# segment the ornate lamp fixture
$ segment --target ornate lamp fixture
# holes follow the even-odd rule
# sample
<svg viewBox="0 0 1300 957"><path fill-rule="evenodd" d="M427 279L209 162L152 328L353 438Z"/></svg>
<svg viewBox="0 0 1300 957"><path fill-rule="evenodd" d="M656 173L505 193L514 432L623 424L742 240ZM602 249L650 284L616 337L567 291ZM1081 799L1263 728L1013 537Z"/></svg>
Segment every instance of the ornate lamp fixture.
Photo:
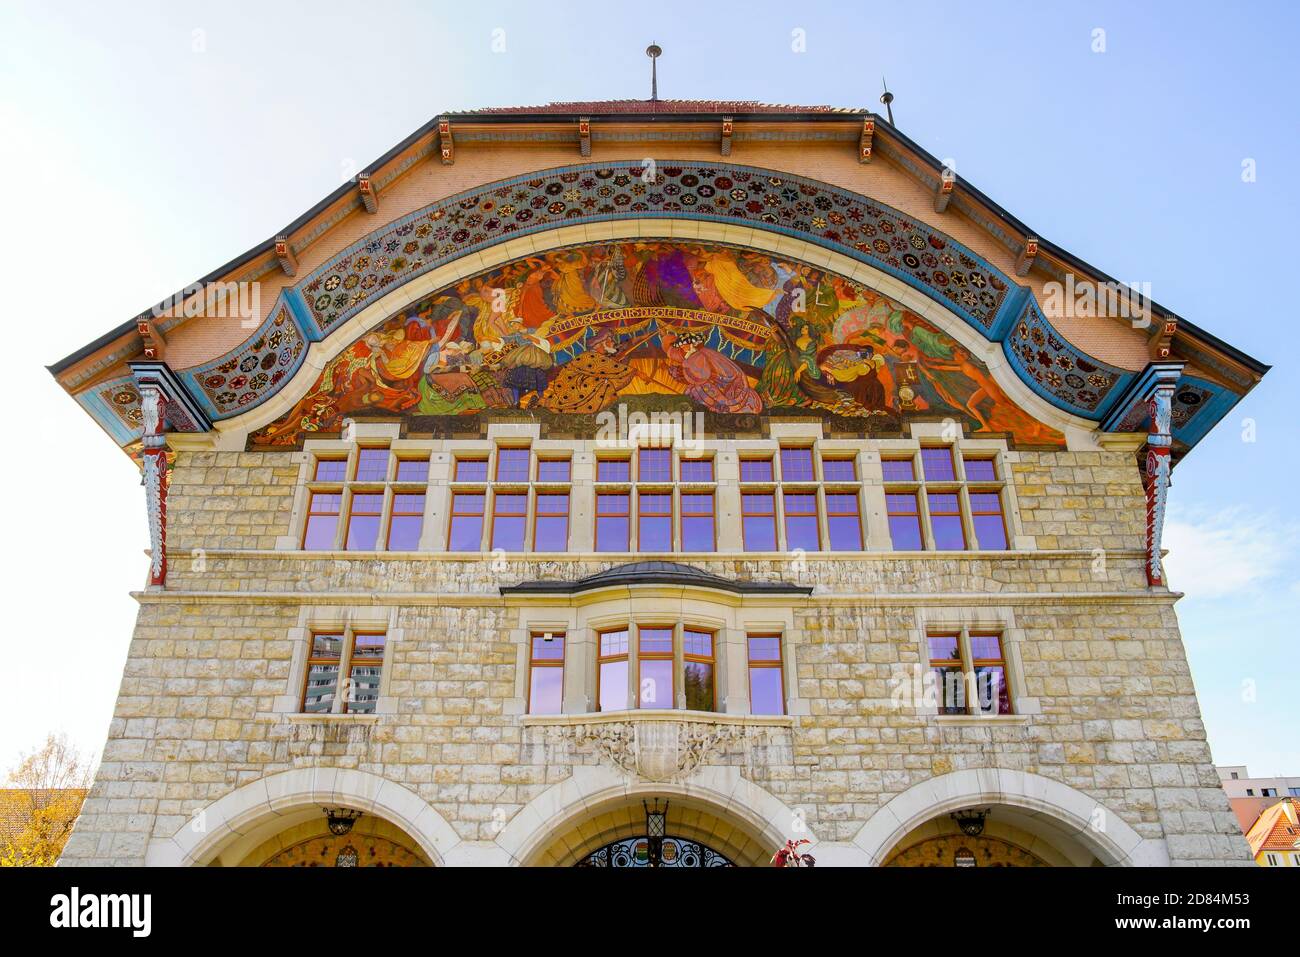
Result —
<svg viewBox="0 0 1300 957"><path fill-rule="evenodd" d="M991 810L990 808L978 809L973 808L954 812L950 815L965 835L972 838L981 835L984 829L985 821Z"/></svg>
<svg viewBox="0 0 1300 957"><path fill-rule="evenodd" d="M653 809L643 800L643 805L646 815L646 832L648 848L648 864L651 868L660 866L663 841L666 834L666 815L669 804L666 800L662 810L659 809L659 799L655 798Z"/></svg>
<svg viewBox="0 0 1300 957"><path fill-rule="evenodd" d="M343 836L349 833L357 819L361 816L363 812L348 808L323 808L327 818L327 825L330 833L336 836Z"/></svg>

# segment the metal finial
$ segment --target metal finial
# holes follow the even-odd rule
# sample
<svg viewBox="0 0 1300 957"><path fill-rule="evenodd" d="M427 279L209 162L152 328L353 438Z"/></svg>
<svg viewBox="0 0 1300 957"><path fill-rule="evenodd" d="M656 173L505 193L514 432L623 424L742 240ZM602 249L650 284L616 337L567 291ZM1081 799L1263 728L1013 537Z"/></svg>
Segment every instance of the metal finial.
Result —
<svg viewBox="0 0 1300 957"><path fill-rule="evenodd" d="M646 55L651 58L652 64L652 94L651 98L652 102L657 101L657 59L662 53L662 49L657 44L653 43L646 48Z"/></svg>
<svg viewBox="0 0 1300 957"><path fill-rule="evenodd" d="M888 121L891 126L895 125L892 113L892 103L894 99L894 95L888 90L886 80L882 74L882 86L883 92L878 100L886 107Z"/></svg>

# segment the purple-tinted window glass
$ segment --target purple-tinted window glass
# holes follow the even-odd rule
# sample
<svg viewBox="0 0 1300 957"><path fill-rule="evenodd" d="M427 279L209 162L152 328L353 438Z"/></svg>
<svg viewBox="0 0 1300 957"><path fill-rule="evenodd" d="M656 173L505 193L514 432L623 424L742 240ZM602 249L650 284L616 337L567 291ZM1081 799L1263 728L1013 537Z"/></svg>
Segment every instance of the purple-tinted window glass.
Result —
<svg viewBox="0 0 1300 957"><path fill-rule="evenodd" d="M628 550L629 536L629 496L625 493L597 494L595 541L597 551L608 552L624 552Z"/></svg>
<svg viewBox="0 0 1300 957"><path fill-rule="evenodd" d="M340 482L344 480L346 474L347 462L343 459L318 459L314 474L314 480L320 482Z"/></svg>
<svg viewBox="0 0 1300 957"><path fill-rule="evenodd" d="M706 552L713 551L715 547L714 522L714 499L713 494L683 493L681 497L682 520L682 550L687 551L695 551Z"/></svg>
<svg viewBox="0 0 1300 957"><path fill-rule="evenodd" d="M914 493L895 493L886 495L888 514L888 520L893 550L921 550L923 545L917 497Z"/></svg>
<svg viewBox="0 0 1300 957"><path fill-rule="evenodd" d="M425 502L425 496L422 492L413 494L395 494L393 498L393 508L390 522L387 546L388 550L412 551L418 548L421 535Z"/></svg>
<svg viewBox="0 0 1300 957"><path fill-rule="evenodd" d="M427 459L400 459L397 464L396 475L396 482L427 482L429 473L429 463Z"/></svg>
<svg viewBox="0 0 1300 957"><path fill-rule="evenodd" d="M786 492L784 498L786 545L788 550L802 549L806 551L816 551L820 549L820 541L816 495L811 493L792 493Z"/></svg>
<svg viewBox="0 0 1300 957"><path fill-rule="evenodd" d="M971 492L970 497L973 525L978 547L985 550L1006 550L1008 545L1005 525L999 493L981 493Z"/></svg>
<svg viewBox="0 0 1300 957"><path fill-rule="evenodd" d="M781 476L783 482L805 482L814 480L813 455L812 450L807 448L785 448L780 451L781 465Z"/></svg>
<svg viewBox="0 0 1300 957"><path fill-rule="evenodd" d="M955 481L954 463L951 448L922 448L921 455L924 476L927 481Z"/></svg>
<svg viewBox="0 0 1300 957"><path fill-rule="evenodd" d="M384 497L382 493L365 493L352 496L345 549L352 550L371 550L376 548Z"/></svg>
<svg viewBox="0 0 1300 957"><path fill-rule="evenodd" d="M453 497L453 504L448 547L450 551L481 551L482 545L485 495L481 493L455 493Z"/></svg>
<svg viewBox="0 0 1300 957"><path fill-rule="evenodd" d="M884 459L882 463L883 481L888 482L909 482L915 480L914 462L910 457L905 459Z"/></svg>
<svg viewBox="0 0 1300 957"><path fill-rule="evenodd" d="M309 512L304 534L303 549L308 550L333 550L338 527L340 506L342 496L338 493L319 493L313 492L310 499Z"/></svg>
<svg viewBox="0 0 1300 957"><path fill-rule="evenodd" d="M545 483L566 483L570 481L571 467L570 459L540 459L538 466L538 481Z"/></svg>
<svg viewBox="0 0 1300 957"><path fill-rule="evenodd" d="M931 521L936 548L942 550L962 550L966 548L965 535L962 525L958 496L954 493L945 493L941 494L931 493L928 497Z"/></svg>
<svg viewBox="0 0 1300 957"><path fill-rule="evenodd" d="M741 482L773 482L773 462L771 458L762 459L742 459L740 463Z"/></svg>
<svg viewBox="0 0 1300 957"><path fill-rule="evenodd" d="M985 458L964 458L964 464L967 481L976 482L995 481L997 476L994 460Z"/></svg>
<svg viewBox="0 0 1300 957"><path fill-rule="evenodd" d="M529 481L530 474L531 454L529 449L509 448L501 448L497 452L496 481L506 483L524 483Z"/></svg>
<svg viewBox="0 0 1300 957"><path fill-rule="evenodd" d="M532 638L529 699L529 714L554 714L562 712L563 692L563 668L565 635L559 634L548 637L536 634Z"/></svg>
<svg viewBox="0 0 1300 957"><path fill-rule="evenodd" d="M785 707L780 648L780 638L776 636L749 636L748 641L749 677L751 713L775 715L784 714Z"/></svg>
<svg viewBox="0 0 1300 957"><path fill-rule="evenodd" d="M686 483L705 483L714 481L714 465L713 460L708 458L694 459L687 459L683 458L680 462L681 482Z"/></svg>
<svg viewBox="0 0 1300 957"><path fill-rule="evenodd" d="M856 551L862 549L862 535L858 496L854 494L826 494L827 524L830 549L840 551Z"/></svg>
<svg viewBox="0 0 1300 957"><path fill-rule="evenodd" d="M389 460L389 449L364 448L359 450L356 476L356 480L360 482L381 482L386 480Z"/></svg>
<svg viewBox="0 0 1300 957"><path fill-rule="evenodd" d="M745 551L774 551L776 547L776 527L774 497L771 493L742 495L742 526L744 547Z"/></svg>
<svg viewBox="0 0 1300 957"><path fill-rule="evenodd" d="M461 482L481 482L487 479L488 464L487 459L458 459L455 466L454 481Z"/></svg>
<svg viewBox="0 0 1300 957"><path fill-rule="evenodd" d="M630 482L630 459L600 459L597 463L597 474L596 481L601 482Z"/></svg>
<svg viewBox="0 0 1300 957"><path fill-rule="evenodd" d="M642 493L638 495L638 552L659 552L672 550L672 498L671 494L657 493L650 494Z"/></svg>
<svg viewBox="0 0 1300 957"><path fill-rule="evenodd" d="M849 458L840 458L838 459L822 459L823 477L826 482L851 482L856 481L856 465L854 460Z"/></svg>
<svg viewBox="0 0 1300 957"><path fill-rule="evenodd" d="M551 551L558 552L567 550L569 507L569 494L550 494L538 493L536 503L536 509L534 551Z"/></svg>
<svg viewBox="0 0 1300 957"><path fill-rule="evenodd" d="M644 483L666 483L672 481L672 454L670 449L640 449L638 455L638 481Z"/></svg>
<svg viewBox="0 0 1300 957"><path fill-rule="evenodd" d="M527 495L522 493L499 494L494 495L494 507L492 545L493 550L520 551L524 548L527 502Z"/></svg>

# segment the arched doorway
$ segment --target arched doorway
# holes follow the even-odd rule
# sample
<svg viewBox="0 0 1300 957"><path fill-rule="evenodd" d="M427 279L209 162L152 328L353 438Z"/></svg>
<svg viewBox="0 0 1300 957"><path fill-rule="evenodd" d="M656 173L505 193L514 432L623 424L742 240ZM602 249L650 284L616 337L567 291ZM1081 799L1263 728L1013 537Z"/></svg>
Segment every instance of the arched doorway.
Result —
<svg viewBox="0 0 1300 957"><path fill-rule="evenodd" d="M767 865L776 849L751 827L720 808L690 797L675 795L668 798L625 798L614 800L557 829L530 863L539 866L618 867L664 867L677 868L755 866Z"/></svg>
<svg viewBox="0 0 1300 957"><path fill-rule="evenodd" d="M1007 769L969 769L922 781L891 799L868 820L852 841L877 865L925 863L959 866L987 866L1000 858L1003 866L1026 866L1033 857L1050 866L1168 866L1168 853L1162 841L1144 839L1119 815L1086 794L1057 781L1031 773ZM958 860L956 854L964 847L968 853Z"/></svg>
<svg viewBox="0 0 1300 957"><path fill-rule="evenodd" d="M302 822L279 831L252 849L238 862L238 866L283 867L429 867L431 863L415 841L400 828L388 821L371 815L362 815L345 834L331 833L328 819L320 808L317 813Z"/></svg>

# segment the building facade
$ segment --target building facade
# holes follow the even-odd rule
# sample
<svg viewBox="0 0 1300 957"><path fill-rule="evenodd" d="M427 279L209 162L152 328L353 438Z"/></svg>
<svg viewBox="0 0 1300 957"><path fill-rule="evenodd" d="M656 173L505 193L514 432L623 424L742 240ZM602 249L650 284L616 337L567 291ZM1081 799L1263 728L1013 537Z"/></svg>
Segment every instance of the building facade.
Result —
<svg viewBox="0 0 1300 957"><path fill-rule="evenodd" d="M1250 863L1213 766L1161 561L1160 531L1171 469L1268 369L1039 237L877 116L861 111L714 102L622 101L452 114L425 126L274 238L50 368L59 382L142 467L153 550L108 744L63 863L147 865L465 865L714 866L764 864L790 839L823 865L1062 866Z"/></svg>

